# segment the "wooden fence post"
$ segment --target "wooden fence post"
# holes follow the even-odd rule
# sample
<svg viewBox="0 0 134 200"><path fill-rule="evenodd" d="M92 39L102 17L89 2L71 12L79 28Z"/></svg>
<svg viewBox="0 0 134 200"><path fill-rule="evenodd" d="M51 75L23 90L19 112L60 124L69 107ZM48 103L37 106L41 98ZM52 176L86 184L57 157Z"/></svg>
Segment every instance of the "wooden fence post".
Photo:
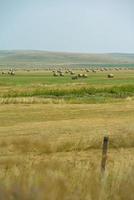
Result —
<svg viewBox="0 0 134 200"><path fill-rule="evenodd" d="M105 136L103 140L103 144L102 155L101 168L101 173L104 174L106 166L107 157L108 145L109 141L109 137L107 136Z"/></svg>

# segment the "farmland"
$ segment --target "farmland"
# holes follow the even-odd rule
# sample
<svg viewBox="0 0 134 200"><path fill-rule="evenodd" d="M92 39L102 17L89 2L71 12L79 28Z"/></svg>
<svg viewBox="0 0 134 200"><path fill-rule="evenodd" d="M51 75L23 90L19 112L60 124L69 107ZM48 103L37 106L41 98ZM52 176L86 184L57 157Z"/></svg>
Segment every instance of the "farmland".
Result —
<svg viewBox="0 0 134 200"><path fill-rule="evenodd" d="M18 98L27 97L27 100L32 98L34 103L34 101L43 102L48 102L48 100L56 102L63 101L67 103L92 103L103 102L101 103L112 101L117 101L122 100L128 97L133 97L134 91L134 87L133 83L134 81L133 70L125 70L117 71L113 70L105 72L96 72L98 73L88 72L87 74L88 78L80 78L76 80L72 80L71 75L65 73L64 77L54 77L52 71L40 71L42 70L37 71L33 71L29 71L31 72L17 71L15 76L11 76L7 74L1 75L0 80L0 88L1 86L0 95L0 100L3 101L14 100L12 99ZM109 73L114 73L115 77L112 79L108 79L107 74ZM74 73L77 74L82 71L78 70L74 70Z"/></svg>
<svg viewBox="0 0 134 200"><path fill-rule="evenodd" d="M132 67L126 69L117 65L120 69L116 71L115 67L109 68L105 71L101 71L101 64L95 73L91 70L85 72L85 67L76 66L70 67L76 75L80 73L87 73L87 78L79 78L74 81L69 73L65 73L65 67L70 69L67 63L64 68L60 66L61 70L64 72L64 76L53 76L53 68L59 69L59 65L55 67L33 68L21 68L18 63L14 69L16 74L12 76L8 74L9 68L8 64L1 61L0 86L0 181L4 184L0 186L0 199L4 200L6 199L55 200L124 200L132 200L134 183L133 177L134 169L134 122L134 71ZM102 180L100 168L102 149L102 140L105 135L109 135L109 144L107 165L104 180ZM107 74L114 74L114 78L108 78ZM1 74L4 70L5 74Z"/></svg>

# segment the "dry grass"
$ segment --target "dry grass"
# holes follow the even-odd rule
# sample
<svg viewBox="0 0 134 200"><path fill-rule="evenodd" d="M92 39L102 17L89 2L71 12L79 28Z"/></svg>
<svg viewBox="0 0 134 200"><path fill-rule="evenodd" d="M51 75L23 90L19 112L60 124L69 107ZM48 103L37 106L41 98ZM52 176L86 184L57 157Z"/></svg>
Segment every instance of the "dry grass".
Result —
<svg viewBox="0 0 134 200"><path fill-rule="evenodd" d="M133 200L134 174L133 165L134 167L134 134L133 136L134 128L133 122L134 120L134 103L132 100L120 103L106 104L96 104L89 105L85 104L81 105L61 104L20 104L14 105L12 104L0 105L0 167L0 180L1 184L0 191L0 199L3 200L75 200ZM103 180L100 173L102 139L105 134L109 134L110 141L106 174Z"/></svg>
<svg viewBox="0 0 134 200"><path fill-rule="evenodd" d="M55 158L43 161L35 161L25 157L18 165L18 163L5 161L5 169L2 173L1 179L2 183L0 190L0 200L8 200L13 199L18 200L22 199L23 200L27 199L30 200L60 200L58 199L67 200L104 200L133 200L133 188L134 184L133 175L133 166L128 165L131 163L122 162L117 167L116 162L112 165L112 169L107 171L105 176L102 180L99 169L97 165L91 166L88 162L83 163L79 162L78 164L75 160L66 162L60 161ZM9 163L10 163L10 167L7 167ZM1 170L4 167L4 166L1 166ZM126 165L124 168L124 164Z"/></svg>

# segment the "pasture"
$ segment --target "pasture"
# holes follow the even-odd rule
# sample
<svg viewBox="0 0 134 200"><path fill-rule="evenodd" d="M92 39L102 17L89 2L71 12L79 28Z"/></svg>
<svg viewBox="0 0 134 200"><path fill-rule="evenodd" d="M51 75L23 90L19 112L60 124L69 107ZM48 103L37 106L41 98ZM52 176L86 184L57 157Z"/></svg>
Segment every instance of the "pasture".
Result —
<svg viewBox="0 0 134 200"><path fill-rule="evenodd" d="M114 70L105 71L103 72L97 71L97 73L94 73L90 71L88 72L84 72L84 70L78 70L80 69L74 70L73 70L75 74L82 73L86 73L88 76L88 78L84 79L72 80L71 75L69 74L64 73L64 77L54 77L53 74L52 69L50 70L41 70L33 71L35 70L25 71L23 69L23 71L19 69L20 70L16 71L16 75L12 77L8 76L7 74L3 75L0 74L0 86L23 86L39 84L41 85L45 85L60 84L60 85L65 84L77 83L82 84L88 84L92 86L102 86L100 87L106 86L110 86L118 84L119 85L129 84L133 84L134 78L134 70L121 70L117 71L113 69ZM115 76L114 79L108 79L107 77L108 73L114 73ZM64 69L63 72L65 71Z"/></svg>
<svg viewBox="0 0 134 200"><path fill-rule="evenodd" d="M80 78L76 80L72 80L71 75L66 73L64 77L54 77L52 71L47 70L29 71L23 71L19 69L15 72L15 76L9 76L8 74L0 75L0 174L0 180L5 185L0 187L0 199L5 199L56 200L133 200L133 193L134 181L133 179L134 155L134 70L121 70L119 71L113 70L94 73L92 72L87 72L88 78ZM101 177L100 168L102 149L102 140L105 135L108 135L110 139L109 144L108 157L105 177L103 181ZM114 78L110 79L106 76L110 73L114 73ZM78 69L74 70L76 74L84 72Z"/></svg>
<svg viewBox="0 0 134 200"><path fill-rule="evenodd" d="M97 73L80 71L81 70L73 70L74 74L76 75L80 73L86 74L88 78L79 78L75 80L72 79L72 75L64 73L64 76L53 76L52 70L48 70L40 71L42 70L34 71L26 71L28 72L17 70L15 76L11 76L7 74L0 75L0 88L1 86L0 95L0 102L17 102L16 98L18 98L18 101L24 100L28 101L29 96L29 102L57 102L57 103L62 101L68 103L101 103L117 101L122 100L128 97L133 97L134 91L134 70L121 70L117 71L114 69L104 72L97 71ZM107 77L109 73L114 73L114 78L109 78Z"/></svg>

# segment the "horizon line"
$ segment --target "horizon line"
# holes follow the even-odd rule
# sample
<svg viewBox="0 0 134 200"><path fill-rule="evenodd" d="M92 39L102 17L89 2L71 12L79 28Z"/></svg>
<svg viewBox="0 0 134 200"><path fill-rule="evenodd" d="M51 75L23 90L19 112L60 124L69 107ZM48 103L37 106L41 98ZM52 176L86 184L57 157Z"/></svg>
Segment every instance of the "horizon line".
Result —
<svg viewBox="0 0 134 200"><path fill-rule="evenodd" d="M70 54L68 53L73 54L134 54L134 52L116 52L118 51L112 52L114 51L108 52L83 52L75 51L77 52L73 51L60 51L56 50L56 51L51 50L37 49L0 49L0 51L36 51L41 52L56 53L66 53Z"/></svg>

